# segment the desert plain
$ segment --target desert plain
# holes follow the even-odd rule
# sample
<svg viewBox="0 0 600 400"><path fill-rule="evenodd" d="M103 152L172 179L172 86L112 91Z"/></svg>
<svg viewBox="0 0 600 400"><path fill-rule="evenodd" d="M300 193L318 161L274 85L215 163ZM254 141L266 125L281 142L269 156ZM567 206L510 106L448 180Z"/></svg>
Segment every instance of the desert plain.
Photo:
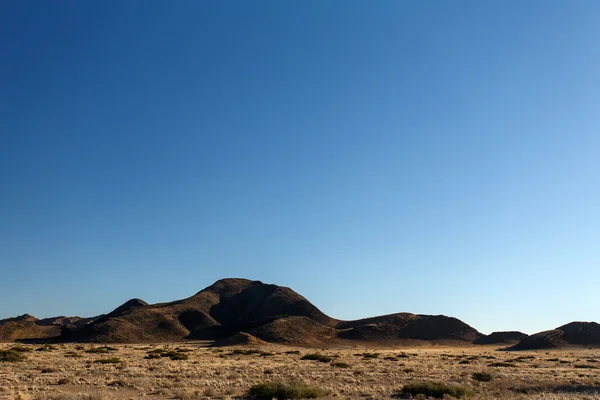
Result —
<svg viewBox="0 0 600 400"><path fill-rule="evenodd" d="M295 385L309 388L308 396L326 399L362 399L429 398L422 394L403 392L403 388L424 382L454 389L450 394L431 393L439 398L506 399L600 399L600 349L579 348L510 352L495 346L479 346L475 345L453 346L434 345L385 348L356 346L341 348L310 348L271 344L213 347L208 342L193 341L155 344L80 344L74 343L45 345L5 343L0 345L1 354L19 354L19 359L0 362L0 400L49 400L176 399L180 400L213 399L231 400L253 398L251 388L265 383ZM266 398L258 396L255 388L254 398Z"/></svg>

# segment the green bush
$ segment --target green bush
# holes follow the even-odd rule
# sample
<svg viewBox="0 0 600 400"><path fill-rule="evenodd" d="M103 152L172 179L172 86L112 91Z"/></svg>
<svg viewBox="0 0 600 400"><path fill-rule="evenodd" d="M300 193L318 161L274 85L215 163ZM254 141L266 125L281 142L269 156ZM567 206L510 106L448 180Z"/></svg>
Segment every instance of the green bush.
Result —
<svg viewBox="0 0 600 400"><path fill-rule="evenodd" d="M326 392L319 388L311 386L303 382L281 383L283 382L266 382L250 387L248 394L251 398L269 400L276 399L280 400L287 399L310 399L319 398L325 396Z"/></svg>
<svg viewBox="0 0 600 400"><path fill-rule="evenodd" d="M20 352L11 349L9 350L0 350L0 362L16 362L21 361L26 359L26 356L25 356Z"/></svg>
<svg viewBox="0 0 600 400"><path fill-rule="evenodd" d="M485 372L476 372L472 374L472 378L475 380L482 382L488 382L493 380L494 378L493 374Z"/></svg>
<svg viewBox="0 0 600 400"><path fill-rule="evenodd" d="M312 353L304 355L301 359L302 360L312 360L327 363L325 362L330 362L332 361L332 357L318 353Z"/></svg>
<svg viewBox="0 0 600 400"><path fill-rule="evenodd" d="M445 396L451 396L457 398L464 397L470 395L470 391L463 387L456 385L449 385L437 382L413 382L415 383L410 383L404 386L401 391L395 394L394 397L401 398L408 395L412 396L423 395L427 397L440 398L441 400Z"/></svg>

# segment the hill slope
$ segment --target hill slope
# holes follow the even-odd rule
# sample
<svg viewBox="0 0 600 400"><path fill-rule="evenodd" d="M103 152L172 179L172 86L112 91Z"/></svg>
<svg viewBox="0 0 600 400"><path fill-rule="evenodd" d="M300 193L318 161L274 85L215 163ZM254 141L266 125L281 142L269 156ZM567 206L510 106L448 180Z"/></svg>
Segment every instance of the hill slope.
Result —
<svg viewBox="0 0 600 400"><path fill-rule="evenodd" d="M593 322L573 322L551 330L537 333L522 340L517 344L509 349L514 350L525 350L542 349L559 348L571 346L600 346L600 324Z"/></svg>
<svg viewBox="0 0 600 400"><path fill-rule="evenodd" d="M50 320L27 322L36 326L27 331L27 337L37 336L36 329L45 326L48 332L39 330L39 336L48 338L60 334L63 341L101 342L153 342L192 339L208 339L225 343L240 340L240 336L255 338L259 341L315 346L342 340L399 342L408 339L470 342L482 336L479 332L456 318L399 313L353 321L340 321L327 316L303 297L289 288L245 279L222 279L188 298L172 302L151 305L139 299L132 299L109 313L90 320L63 317ZM10 340L23 338L23 335L4 335Z"/></svg>
<svg viewBox="0 0 600 400"><path fill-rule="evenodd" d="M528 335L524 333L516 331L503 331L499 332L494 332L488 335L485 335L475 340L473 344L484 345L501 344L505 344L516 343L528 337Z"/></svg>

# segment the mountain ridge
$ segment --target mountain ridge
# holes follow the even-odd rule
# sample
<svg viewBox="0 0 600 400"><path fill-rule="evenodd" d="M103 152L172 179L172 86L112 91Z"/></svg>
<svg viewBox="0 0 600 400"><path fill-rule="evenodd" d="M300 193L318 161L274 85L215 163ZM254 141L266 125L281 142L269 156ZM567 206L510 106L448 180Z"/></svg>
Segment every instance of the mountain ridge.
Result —
<svg viewBox="0 0 600 400"><path fill-rule="evenodd" d="M558 333L527 336L519 332L495 332L489 335L484 335L457 318L441 315L426 315L403 312L347 321L338 320L327 315L298 293L287 287L240 278L224 278L188 297L170 302L150 304L140 299L130 299L110 312L92 318L62 317L38 319L28 314L17 317L0 320L0 341L45 340L68 342L151 342L193 340L211 340L218 344L239 342L258 343L268 342L294 345L319 346L330 344L373 343L396 345L413 341L473 344L516 344L510 349L517 350L545 346L600 344L600 326L571 323L558 328Z"/></svg>

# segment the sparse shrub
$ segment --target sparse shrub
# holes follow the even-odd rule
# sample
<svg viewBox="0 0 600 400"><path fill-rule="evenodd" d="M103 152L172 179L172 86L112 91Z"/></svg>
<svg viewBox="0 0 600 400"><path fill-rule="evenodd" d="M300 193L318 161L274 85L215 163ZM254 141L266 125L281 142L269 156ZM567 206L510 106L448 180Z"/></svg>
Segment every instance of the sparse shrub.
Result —
<svg viewBox="0 0 600 400"><path fill-rule="evenodd" d="M466 360L462 360L457 364L470 364L471 362L472 361Z"/></svg>
<svg viewBox="0 0 600 400"><path fill-rule="evenodd" d="M173 352L169 352L165 354L164 353L163 357L168 357L172 360L187 360L189 359L189 355L184 353Z"/></svg>
<svg viewBox="0 0 600 400"><path fill-rule="evenodd" d="M577 364L573 365L573 367L579 369L598 369L598 367L594 365L582 364Z"/></svg>
<svg viewBox="0 0 600 400"><path fill-rule="evenodd" d="M36 351L44 352L48 352L57 350L58 349L54 346L46 344L36 349Z"/></svg>
<svg viewBox="0 0 600 400"><path fill-rule="evenodd" d="M14 346L9 350L15 351L21 353L32 352L32 348L23 346Z"/></svg>
<svg viewBox="0 0 600 400"><path fill-rule="evenodd" d="M331 367L342 368L350 368L351 366L350 364L342 362L337 362L330 364L333 366Z"/></svg>
<svg viewBox="0 0 600 400"><path fill-rule="evenodd" d="M506 362L494 362L489 364L490 367L516 367L514 364Z"/></svg>
<svg viewBox="0 0 600 400"><path fill-rule="evenodd" d="M300 359L303 360L313 360L326 363L327 362L331 362L332 358L326 355L325 355L318 353L310 353L305 355Z"/></svg>
<svg viewBox="0 0 600 400"><path fill-rule="evenodd" d="M193 350L191 349L183 348L179 348L179 347L174 350L179 353L184 353L193 352Z"/></svg>
<svg viewBox="0 0 600 400"><path fill-rule="evenodd" d="M67 352L66 354L65 352L65 357L70 358L80 358L84 357L80 354L75 352Z"/></svg>
<svg viewBox="0 0 600 400"><path fill-rule="evenodd" d="M268 382L255 385L249 388L248 394L251 398L265 400L269 400L276 399L280 400L287 399L310 399L323 397L326 393L321 389L299 381L297 382L288 383L276 382Z"/></svg>
<svg viewBox="0 0 600 400"><path fill-rule="evenodd" d="M485 372L476 372L472 374L472 378L475 380L482 382L488 382L493 380L494 378L493 374Z"/></svg>
<svg viewBox="0 0 600 400"><path fill-rule="evenodd" d="M397 358L409 358L409 355L405 353L401 353L397 355Z"/></svg>
<svg viewBox="0 0 600 400"><path fill-rule="evenodd" d="M372 359L379 358L380 354L381 353L364 353L362 356L366 359Z"/></svg>
<svg viewBox="0 0 600 400"><path fill-rule="evenodd" d="M232 355L247 355L260 354L261 352L260 350L252 349L235 349L229 354Z"/></svg>
<svg viewBox="0 0 600 400"><path fill-rule="evenodd" d="M533 356L521 356L507 361L510 362L523 362L527 360L530 360L536 358Z"/></svg>
<svg viewBox="0 0 600 400"><path fill-rule="evenodd" d="M164 357L170 358L172 360L189 360L189 355L185 352L173 351L169 351L162 349L158 349L147 352L145 359L156 359Z"/></svg>
<svg viewBox="0 0 600 400"><path fill-rule="evenodd" d="M458 398L464 397L470 394L469 390L461 386L455 385L449 385L437 382L414 382L406 385L392 397L401 398L407 395L413 396L417 396L419 395L436 398L444 398L446 395Z"/></svg>
<svg viewBox="0 0 600 400"><path fill-rule="evenodd" d="M67 377L63 377L65 378L60 378L57 383L59 385L63 385L70 384L72 383L72 379Z"/></svg>
<svg viewBox="0 0 600 400"><path fill-rule="evenodd" d="M122 363L122 360L120 358L116 357L111 357L113 358L105 359L99 359L94 361L94 363L101 364L117 364Z"/></svg>
<svg viewBox="0 0 600 400"><path fill-rule="evenodd" d="M103 346L101 347L93 347L85 350L86 353L97 354L106 354L110 352L117 351L118 349L113 347Z"/></svg>
<svg viewBox="0 0 600 400"><path fill-rule="evenodd" d="M414 371L414 369L412 368L407 368L403 369L403 372L406 373L413 373Z"/></svg>
<svg viewBox="0 0 600 400"><path fill-rule="evenodd" d="M26 359L26 356L20 352L11 349L9 350L0 350L0 362L15 362L22 361Z"/></svg>
<svg viewBox="0 0 600 400"><path fill-rule="evenodd" d="M299 355L300 353L300 351L298 350L295 350L291 351L286 351L285 354L294 354Z"/></svg>

